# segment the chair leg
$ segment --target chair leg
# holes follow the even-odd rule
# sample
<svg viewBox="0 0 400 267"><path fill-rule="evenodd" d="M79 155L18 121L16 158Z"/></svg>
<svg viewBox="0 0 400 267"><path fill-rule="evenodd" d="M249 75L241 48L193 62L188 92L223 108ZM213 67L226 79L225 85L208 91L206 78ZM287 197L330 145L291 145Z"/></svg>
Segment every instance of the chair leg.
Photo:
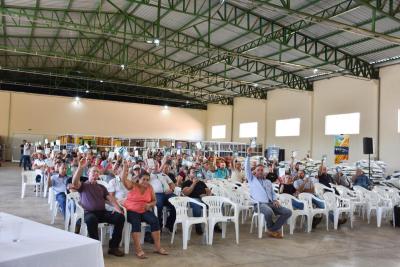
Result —
<svg viewBox="0 0 400 267"><path fill-rule="evenodd" d="M337 230L338 227L339 213L338 211L334 211L334 230Z"/></svg>
<svg viewBox="0 0 400 267"><path fill-rule="evenodd" d="M141 225L141 238L140 243L143 244L144 244L145 232L145 227L142 227Z"/></svg>
<svg viewBox="0 0 400 267"><path fill-rule="evenodd" d="M124 252L125 254L129 254L130 237L130 229L129 225L130 225L129 223L125 223L124 232Z"/></svg>
<svg viewBox="0 0 400 267"><path fill-rule="evenodd" d="M25 194L26 185L24 182L22 185L21 196L22 200L23 199Z"/></svg>
<svg viewBox="0 0 400 267"><path fill-rule="evenodd" d="M310 233L312 229L312 225L313 217L315 216L311 215L308 217L307 224L308 224L307 228L308 226L308 232Z"/></svg>
<svg viewBox="0 0 400 267"><path fill-rule="evenodd" d="M293 235L294 230L296 221L297 220L293 217L294 218L289 218L289 229L290 235Z"/></svg>
<svg viewBox="0 0 400 267"><path fill-rule="evenodd" d="M263 216L264 216L263 214L259 214L258 217L258 238L262 239L260 238L262 238L262 233L264 226L264 220Z"/></svg>
<svg viewBox="0 0 400 267"><path fill-rule="evenodd" d="M250 229L250 233L254 232L253 231L253 225L255 221L254 218L254 216L252 216L251 224Z"/></svg>
<svg viewBox="0 0 400 267"><path fill-rule="evenodd" d="M171 243L172 245L174 241L174 237L177 229L177 223L174 223L173 230L171 238Z"/></svg>
<svg viewBox="0 0 400 267"><path fill-rule="evenodd" d="M381 227L382 215L382 210L379 206L376 210L377 222L377 226L378 228Z"/></svg>
<svg viewBox="0 0 400 267"><path fill-rule="evenodd" d="M227 222L223 222L221 223L222 229L222 237L223 239L226 238L226 234Z"/></svg>
<svg viewBox="0 0 400 267"><path fill-rule="evenodd" d="M209 220L208 225L208 244L211 245L212 245L213 241L213 237L214 231L215 221L213 220Z"/></svg>
<svg viewBox="0 0 400 267"><path fill-rule="evenodd" d="M189 225L188 227L187 223L182 223L182 233L183 245L183 249L186 250L187 248L188 239L189 231Z"/></svg>
<svg viewBox="0 0 400 267"><path fill-rule="evenodd" d="M239 244L239 223L237 219L234 223L235 223L235 232L236 240L236 244Z"/></svg>

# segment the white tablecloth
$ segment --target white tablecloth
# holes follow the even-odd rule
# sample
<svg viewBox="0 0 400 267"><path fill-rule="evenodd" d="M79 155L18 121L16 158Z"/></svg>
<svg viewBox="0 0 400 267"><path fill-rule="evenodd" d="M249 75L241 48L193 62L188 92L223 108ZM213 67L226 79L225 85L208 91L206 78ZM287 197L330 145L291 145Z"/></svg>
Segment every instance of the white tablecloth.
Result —
<svg viewBox="0 0 400 267"><path fill-rule="evenodd" d="M104 262L101 242L49 226L8 214L4 213L0 213L0 266L3 267L63 267L76 266L99 267L104 267ZM22 222L20 238L20 242L12 242L13 236L12 232L12 227L16 225L16 222Z"/></svg>

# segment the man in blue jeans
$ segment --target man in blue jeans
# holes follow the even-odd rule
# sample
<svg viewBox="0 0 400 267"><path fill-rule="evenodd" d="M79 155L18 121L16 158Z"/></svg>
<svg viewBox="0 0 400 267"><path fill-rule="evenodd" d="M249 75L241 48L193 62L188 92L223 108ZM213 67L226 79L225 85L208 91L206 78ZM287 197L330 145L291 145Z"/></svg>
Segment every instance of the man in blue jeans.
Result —
<svg viewBox="0 0 400 267"><path fill-rule="evenodd" d="M201 197L211 195L211 191L204 182L198 179L195 174L195 168L191 167L189 171L188 179L189 177L189 179L182 183L182 191L184 195L192 198L197 200L201 203ZM200 217L202 213L202 207L196 204L192 203L190 203L194 217ZM203 231L201 227L201 224L196 224L195 226L196 232L197 234L202 235Z"/></svg>
<svg viewBox="0 0 400 267"><path fill-rule="evenodd" d="M60 207L62 213L65 219L66 201L67 180L71 177L66 176L67 170L67 166L65 162L63 162L58 165L58 173L54 174L51 178L52 179L48 179L48 188L52 187L56 194L56 200L58 203Z"/></svg>
<svg viewBox="0 0 400 267"><path fill-rule="evenodd" d="M153 172L150 177L150 183L152 186L156 196L157 203L156 203L158 215L159 223L162 231L163 225L163 207L167 207L167 211L169 211L169 215L167 216L166 225L164 225L170 232L172 232L174 223L176 218L176 213L175 209L172 204L168 200L168 199L175 196L174 193L175 185L168 175L170 171L170 166L168 163L164 162L161 168L161 172Z"/></svg>
<svg viewBox="0 0 400 267"><path fill-rule="evenodd" d="M281 206L273 189L271 181L267 179L264 174L264 166L260 164L256 166L254 176L251 169L250 161L250 157L252 152L252 148L250 146L247 150L247 156L245 160L245 172L252 199L258 202L260 206L260 212L264 214L267 227L271 237L276 238L283 238L280 230L281 228L291 216L292 214L291 210ZM274 223L273 219L273 215L277 215L278 218Z"/></svg>

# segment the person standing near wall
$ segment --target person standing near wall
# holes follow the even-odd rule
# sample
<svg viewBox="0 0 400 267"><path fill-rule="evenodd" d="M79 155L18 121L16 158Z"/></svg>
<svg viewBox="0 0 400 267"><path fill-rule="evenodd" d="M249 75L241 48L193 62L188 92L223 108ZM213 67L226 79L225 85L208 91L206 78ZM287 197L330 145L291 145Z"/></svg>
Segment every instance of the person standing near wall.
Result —
<svg viewBox="0 0 400 267"><path fill-rule="evenodd" d="M31 170L31 144L26 141L23 148L23 161L24 171L29 170Z"/></svg>
<svg viewBox="0 0 400 267"><path fill-rule="evenodd" d="M26 140L23 140L22 144L20 146L20 158L19 167L22 167L24 152L24 147L26 143Z"/></svg>

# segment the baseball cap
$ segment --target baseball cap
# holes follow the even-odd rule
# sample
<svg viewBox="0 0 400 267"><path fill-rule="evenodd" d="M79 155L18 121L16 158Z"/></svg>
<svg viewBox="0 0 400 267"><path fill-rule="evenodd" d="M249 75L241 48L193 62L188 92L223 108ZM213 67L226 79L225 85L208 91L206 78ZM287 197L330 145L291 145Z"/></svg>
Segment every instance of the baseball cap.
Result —
<svg viewBox="0 0 400 267"><path fill-rule="evenodd" d="M141 165L136 164L133 166L133 170L138 169L142 168L139 166Z"/></svg>

